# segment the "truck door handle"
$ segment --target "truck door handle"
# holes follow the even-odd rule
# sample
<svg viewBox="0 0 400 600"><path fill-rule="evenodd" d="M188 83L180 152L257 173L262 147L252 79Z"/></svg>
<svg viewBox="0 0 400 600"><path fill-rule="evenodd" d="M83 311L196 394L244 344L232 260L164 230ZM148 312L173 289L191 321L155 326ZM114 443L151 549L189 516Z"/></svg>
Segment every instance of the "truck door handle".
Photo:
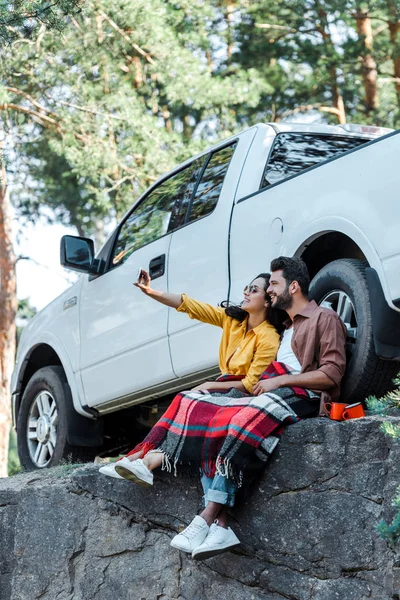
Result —
<svg viewBox="0 0 400 600"><path fill-rule="evenodd" d="M166 256L167 255L163 254L159 256L152 259L149 264L149 274L151 278L151 279L155 279L164 275L165 271L165 260Z"/></svg>

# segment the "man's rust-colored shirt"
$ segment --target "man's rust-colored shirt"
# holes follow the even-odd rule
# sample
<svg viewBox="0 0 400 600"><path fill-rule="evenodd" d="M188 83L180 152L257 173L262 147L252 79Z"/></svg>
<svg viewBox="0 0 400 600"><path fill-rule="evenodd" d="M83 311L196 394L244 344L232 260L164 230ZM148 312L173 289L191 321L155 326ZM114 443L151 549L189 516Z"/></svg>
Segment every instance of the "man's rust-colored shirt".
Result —
<svg viewBox="0 0 400 600"><path fill-rule="evenodd" d="M333 310L319 307L313 299L299 314L295 315L293 323L292 349L302 367L301 373L319 370L325 373L332 381L332 388L322 393L322 404L327 400L338 401L340 396L340 384L344 374L346 365L345 345L346 335L346 328L337 314Z"/></svg>

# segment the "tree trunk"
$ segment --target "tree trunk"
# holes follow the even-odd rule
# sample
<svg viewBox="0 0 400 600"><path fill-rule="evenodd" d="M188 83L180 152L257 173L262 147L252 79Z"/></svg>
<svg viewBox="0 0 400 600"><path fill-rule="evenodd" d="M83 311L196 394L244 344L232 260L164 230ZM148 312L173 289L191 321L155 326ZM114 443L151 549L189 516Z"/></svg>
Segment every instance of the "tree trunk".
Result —
<svg viewBox="0 0 400 600"><path fill-rule="evenodd" d="M17 308L15 267L16 263L12 241L12 221L11 208L4 165L1 166L0 195L0 478L8 475L8 455L9 439L11 424L10 382L15 358L16 327L15 322Z"/></svg>
<svg viewBox="0 0 400 600"><path fill-rule="evenodd" d="M226 12L227 34L227 61L228 65L231 62L233 50L233 13L235 9L235 2L231 0L226 0Z"/></svg>
<svg viewBox="0 0 400 600"><path fill-rule="evenodd" d="M400 22L389 22L389 28L390 38L392 46L392 54L393 66L395 82L395 87L397 98L398 105L400 106L400 48L399 50L400 42L400 36L398 37L398 33L400 30Z"/></svg>
<svg viewBox="0 0 400 600"><path fill-rule="evenodd" d="M389 16L389 24L388 22L390 40L392 48L391 50L391 54L393 62L393 66L396 92L398 105L400 106L400 36L398 36L400 29L400 12L398 4L393 0L387 0L387 4Z"/></svg>
<svg viewBox="0 0 400 600"><path fill-rule="evenodd" d="M346 117L344 104L342 95L339 87L336 63L330 60L329 72L330 76L330 83L332 98L332 104L340 124L346 124ZM317 6L317 14L319 18L319 23L316 23L316 30L321 34L326 50L326 55L329 57L335 55L335 48L329 28L326 11Z"/></svg>
<svg viewBox="0 0 400 600"><path fill-rule="evenodd" d="M345 109L342 94L341 94L337 80L337 75L336 68L334 65L330 70L332 85L331 83L333 105L337 112L336 112L339 124L345 124L346 120Z"/></svg>
<svg viewBox="0 0 400 600"><path fill-rule="evenodd" d="M367 112L368 113L376 109L379 104L379 100L377 88L377 66L372 54L373 38L371 20L367 12L361 12L354 15L356 20L356 27L358 35L364 44L365 50L362 57L360 57L362 68L362 75L364 88L365 104Z"/></svg>
<svg viewBox="0 0 400 600"><path fill-rule="evenodd" d="M104 243L106 237L105 230L104 221L101 217L101 219L97 219L94 223L93 232L93 238L95 246L95 249L96 253L98 252Z"/></svg>

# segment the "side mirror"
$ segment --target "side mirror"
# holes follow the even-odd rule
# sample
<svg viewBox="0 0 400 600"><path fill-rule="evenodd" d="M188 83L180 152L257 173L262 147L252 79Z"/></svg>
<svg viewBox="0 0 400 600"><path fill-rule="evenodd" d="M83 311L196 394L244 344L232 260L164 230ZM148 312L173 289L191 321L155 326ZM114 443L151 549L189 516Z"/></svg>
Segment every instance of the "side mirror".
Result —
<svg viewBox="0 0 400 600"><path fill-rule="evenodd" d="M65 235L61 238L60 247L60 259L61 265L67 268L81 272L92 273L97 272L97 265L98 261L94 258L94 244L92 239L75 236Z"/></svg>

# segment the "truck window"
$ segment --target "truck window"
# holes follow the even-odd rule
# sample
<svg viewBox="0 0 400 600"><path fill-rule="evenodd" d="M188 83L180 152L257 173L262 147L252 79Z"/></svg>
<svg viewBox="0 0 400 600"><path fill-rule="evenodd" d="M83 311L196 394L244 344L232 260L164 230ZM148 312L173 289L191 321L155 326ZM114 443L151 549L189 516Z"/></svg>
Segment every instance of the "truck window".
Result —
<svg viewBox="0 0 400 600"><path fill-rule="evenodd" d="M162 182L146 196L121 225L114 247L111 262L111 267L122 264L137 249L161 237L170 231L173 218L175 228L180 225L179 221L184 221L187 209L192 193L204 164L205 157L194 162Z"/></svg>
<svg viewBox="0 0 400 600"><path fill-rule="evenodd" d="M301 172L309 168L322 163L347 151L368 142L368 139L352 137L332 136L320 134L296 133L280 133L276 137L269 157L267 163L260 188L264 188Z"/></svg>
<svg viewBox="0 0 400 600"><path fill-rule="evenodd" d="M237 143L234 144L213 152L209 157L206 167L193 197L190 208L188 222L192 222L211 213L214 209L218 201L224 180L227 171Z"/></svg>

